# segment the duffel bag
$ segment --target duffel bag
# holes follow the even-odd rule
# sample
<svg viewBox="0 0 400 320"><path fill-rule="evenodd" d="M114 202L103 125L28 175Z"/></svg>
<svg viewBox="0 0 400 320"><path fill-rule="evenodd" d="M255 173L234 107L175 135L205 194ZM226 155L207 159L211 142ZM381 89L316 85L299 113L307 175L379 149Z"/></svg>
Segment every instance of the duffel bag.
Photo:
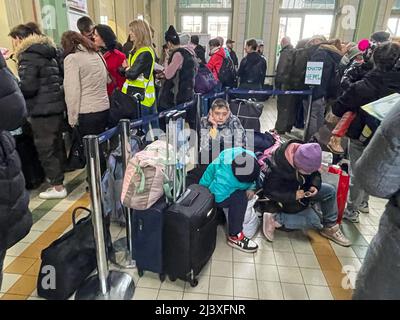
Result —
<svg viewBox="0 0 400 320"><path fill-rule="evenodd" d="M230 101L230 108L233 115L237 116L240 120L242 125L245 130L253 130L256 132L261 132L261 124L260 119L262 115L264 107L263 103L259 103L249 100L242 100L239 99Z"/></svg>

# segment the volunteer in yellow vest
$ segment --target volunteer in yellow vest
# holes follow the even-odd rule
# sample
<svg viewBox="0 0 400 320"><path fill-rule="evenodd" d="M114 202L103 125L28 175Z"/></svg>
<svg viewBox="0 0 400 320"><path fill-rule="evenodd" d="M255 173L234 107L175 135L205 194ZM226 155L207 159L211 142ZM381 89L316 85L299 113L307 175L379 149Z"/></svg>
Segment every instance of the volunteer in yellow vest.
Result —
<svg viewBox="0 0 400 320"><path fill-rule="evenodd" d="M128 67L125 72L127 80L124 85L122 92L126 94L133 95L137 93L143 95L144 99L142 102L142 117L154 114L157 112L155 105L156 97L154 79L153 75L155 63L155 54L152 46L151 31L148 22L143 20L135 20L129 24L130 32L130 36L134 43L134 47L130 54L128 61ZM158 127L158 121L154 121L152 124L153 129Z"/></svg>

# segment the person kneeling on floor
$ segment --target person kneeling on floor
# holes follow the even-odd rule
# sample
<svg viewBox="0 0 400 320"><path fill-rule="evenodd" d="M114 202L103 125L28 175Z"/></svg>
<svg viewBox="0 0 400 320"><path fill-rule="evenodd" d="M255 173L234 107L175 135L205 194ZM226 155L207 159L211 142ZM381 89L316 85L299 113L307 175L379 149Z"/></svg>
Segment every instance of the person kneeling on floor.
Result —
<svg viewBox="0 0 400 320"><path fill-rule="evenodd" d="M268 213L264 213L264 233L267 239L272 242L274 239L274 232L276 228L295 230L309 229L313 228L319 230L322 236L329 239L342 246L347 247L351 246L351 242L345 237L337 223L338 215L336 196L336 191L333 186L323 183L319 170L322 164L322 152L321 147L317 144L305 144L300 141L289 141L276 151L269 164L269 171L266 176L263 187L264 191L264 195L272 201L279 203L282 208L281 212L275 215ZM314 204L320 204L322 211L322 219L313 207Z"/></svg>
<svg viewBox="0 0 400 320"><path fill-rule="evenodd" d="M208 188L215 197L218 208L227 208L229 211L228 217L229 233L227 244L234 248L249 253L255 253L258 249L258 245L243 235L243 224L248 203L249 200L254 198L256 187L256 182L260 175L260 169L254 153L241 148L228 149L224 150L216 160L209 166L199 184Z"/></svg>

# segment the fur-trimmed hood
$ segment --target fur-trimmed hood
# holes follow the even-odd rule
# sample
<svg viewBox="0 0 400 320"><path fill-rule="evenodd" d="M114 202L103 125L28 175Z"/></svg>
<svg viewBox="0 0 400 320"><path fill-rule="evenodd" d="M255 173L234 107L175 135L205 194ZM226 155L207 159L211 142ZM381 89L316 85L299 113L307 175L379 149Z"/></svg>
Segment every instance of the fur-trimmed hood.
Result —
<svg viewBox="0 0 400 320"><path fill-rule="evenodd" d="M15 55L16 58L19 62L23 53L35 53L43 56L50 59L52 58L56 58L57 55L56 46L53 40L46 36L33 35L23 40L16 50Z"/></svg>
<svg viewBox="0 0 400 320"><path fill-rule="evenodd" d="M339 50L336 46L328 44L322 44L321 46L320 44L320 49L324 49L335 53L341 56L343 56L344 55L342 51Z"/></svg>

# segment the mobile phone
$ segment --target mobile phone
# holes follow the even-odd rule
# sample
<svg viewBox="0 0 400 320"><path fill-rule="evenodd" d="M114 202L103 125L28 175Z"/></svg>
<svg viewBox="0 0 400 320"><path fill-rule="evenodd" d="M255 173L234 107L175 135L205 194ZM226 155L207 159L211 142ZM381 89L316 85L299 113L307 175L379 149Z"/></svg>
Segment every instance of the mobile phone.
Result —
<svg viewBox="0 0 400 320"><path fill-rule="evenodd" d="M305 198L310 198L312 195L312 193L310 192L306 192L305 194Z"/></svg>

